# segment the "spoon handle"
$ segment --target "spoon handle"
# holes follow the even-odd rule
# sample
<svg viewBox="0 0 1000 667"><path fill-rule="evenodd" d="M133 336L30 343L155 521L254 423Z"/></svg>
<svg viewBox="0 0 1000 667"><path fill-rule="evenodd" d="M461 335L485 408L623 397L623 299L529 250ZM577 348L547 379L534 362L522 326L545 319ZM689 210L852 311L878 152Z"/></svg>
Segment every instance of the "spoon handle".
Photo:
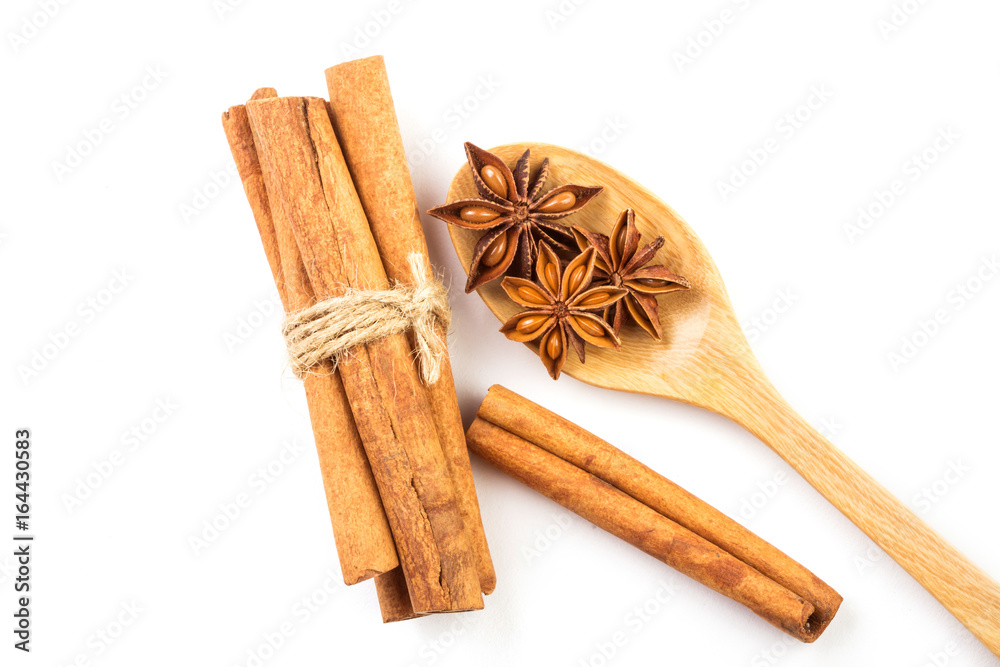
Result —
<svg viewBox="0 0 1000 667"><path fill-rule="evenodd" d="M908 508L798 415L766 380L757 384L734 402L717 410L741 424L770 447L818 491L877 544L931 594L995 655L1000 658L1000 585L921 520Z"/></svg>

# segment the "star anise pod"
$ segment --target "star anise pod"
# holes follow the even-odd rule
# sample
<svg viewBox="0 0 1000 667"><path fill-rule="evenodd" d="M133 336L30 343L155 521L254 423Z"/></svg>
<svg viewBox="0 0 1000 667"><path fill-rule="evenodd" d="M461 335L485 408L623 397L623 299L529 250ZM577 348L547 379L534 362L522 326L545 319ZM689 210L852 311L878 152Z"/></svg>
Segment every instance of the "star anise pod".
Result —
<svg viewBox="0 0 1000 667"><path fill-rule="evenodd" d="M430 209L429 214L462 228L486 231L475 246L466 287L467 293L504 274L529 279L538 254L538 244L543 241L564 253L575 254L575 246L572 233L567 227L555 221L580 209L604 188L564 184L542 195L541 191L548 174L548 159L544 159L533 178L529 172L529 150L524 152L512 171L499 157L467 142L465 148L480 199L465 199Z"/></svg>
<svg viewBox="0 0 1000 667"><path fill-rule="evenodd" d="M537 281L508 276L503 279L502 286L512 300L528 309L509 319L500 330L510 339L521 343L540 339L540 357L551 377L557 380L565 362L569 345L573 346L581 362L585 359L584 342L600 347L619 349L620 341L609 325L594 311L603 311L627 295L627 289L608 286L590 287L597 256L594 249L588 249L569 262L563 271L557 254L543 241L539 246L536 268Z"/></svg>
<svg viewBox="0 0 1000 667"><path fill-rule="evenodd" d="M656 296L668 292L690 288L690 281L669 271L663 266L645 266L664 243L662 235L640 249L641 236L636 228L633 209L625 209L620 215L609 237L573 226L573 231L580 250L592 248L596 251L595 281L604 282L613 287L621 287L628 291L626 297L617 301L605 311L604 318L610 324L616 337L629 316L657 341L661 339L662 331L658 315Z"/></svg>

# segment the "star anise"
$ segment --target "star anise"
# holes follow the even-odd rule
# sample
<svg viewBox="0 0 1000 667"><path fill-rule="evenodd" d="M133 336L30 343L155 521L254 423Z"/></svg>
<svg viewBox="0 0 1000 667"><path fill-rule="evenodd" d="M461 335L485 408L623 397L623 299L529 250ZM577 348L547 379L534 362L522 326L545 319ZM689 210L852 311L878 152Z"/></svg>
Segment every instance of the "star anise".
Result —
<svg viewBox="0 0 1000 667"><path fill-rule="evenodd" d="M538 244L542 241L565 253L575 254L573 235L567 227L554 221L580 209L604 188L564 184L542 195L541 191L548 174L548 159L544 159L533 178L529 172L529 150L525 151L512 171L499 157L467 142L465 148L480 199L464 199L431 209L429 214L462 228L486 231L475 246L466 287L467 293L496 278L508 274L528 279L538 256Z"/></svg>
<svg viewBox="0 0 1000 667"><path fill-rule="evenodd" d="M657 295L690 288L690 281L669 271L663 266L645 266L664 243L662 235L640 249L641 236L636 228L633 209L625 209L620 215L609 237L573 226L573 231L580 250L592 248L596 251L595 281L626 289L628 295L617 301L605 311L604 318L610 324L616 337L629 316L657 341L661 339L662 331L658 315Z"/></svg>
<svg viewBox="0 0 1000 667"><path fill-rule="evenodd" d="M565 362L569 345L573 346L581 362L585 359L584 342L600 347L619 349L620 341L610 326L594 311L603 311L627 295L627 289L609 286L590 287L597 256L594 249L588 249L569 262L563 272L558 255L544 242L540 242L536 268L537 281L508 276L503 279L502 286L512 300L528 309L509 319L500 330L510 339L521 343L540 339L539 355L551 377L557 380Z"/></svg>

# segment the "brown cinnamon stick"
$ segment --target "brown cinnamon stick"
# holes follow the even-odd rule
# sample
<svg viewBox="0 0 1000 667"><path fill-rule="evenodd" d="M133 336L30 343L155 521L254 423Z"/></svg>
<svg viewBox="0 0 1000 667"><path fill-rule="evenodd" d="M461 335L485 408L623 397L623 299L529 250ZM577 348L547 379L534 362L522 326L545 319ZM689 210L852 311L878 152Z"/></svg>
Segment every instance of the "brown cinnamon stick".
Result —
<svg viewBox="0 0 1000 667"><path fill-rule="evenodd" d="M379 495L347 401L339 373L332 373L330 363L324 362L312 373L303 378L317 445L342 573L347 584L357 583L375 574L375 584L384 623L406 620L420 616L414 612ZM312 292L294 238L284 244L289 264L294 267L288 287L297 298L294 304L289 302L272 215L245 108L237 105L223 116L224 127L254 215L279 294L287 312L312 304ZM259 89L250 99L276 98L275 89ZM280 206L274 214L284 216ZM290 229L289 225L283 222L282 229Z"/></svg>
<svg viewBox="0 0 1000 667"><path fill-rule="evenodd" d="M843 599L835 590L781 551L724 514L625 453L573 423L499 385L493 385L477 412L480 417L511 432L601 479L729 553L808 601L816 608L812 624L819 626L816 635L833 619Z"/></svg>
<svg viewBox="0 0 1000 667"><path fill-rule="evenodd" d="M375 578L375 586L383 623L389 623L418 618L425 615L414 611L402 568L396 568Z"/></svg>
<svg viewBox="0 0 1000 667"><path fill-rule="evenodd" d="M389 279L404 284L413 283L409 261L412 252L427 257L427 247L404 151L383 58L375 56L337 65L326 70L332 119L337 136ZM455 489L470 546L474 550L482 591L489 595L495 588L496 576L483 528L450 361L445 356L440 379L428 387L428 396L435 425ZM447 334L439 324L438 333L444 340ZM430 260L424 263L431 275Z"/></svg>
<svg viewBox="0 0 1000 667"><path fill-rule="evenodd" d="M822 633L838 609L842 597L798 563L698 499L590 433L502 387L493 386L467 436L470 449L504 471L608 531L715 590L747 606L752 611L802 641L812 642Z"/></svg>
<svg viewBox="0 0 1000 667"><path fill-rule="evenodd" d="M477 417L466 434L470 449L501 470L593 523L688 576L742 604L772 624L804 641L811 641L810 617L814 610L812 605L739 560L607 483L509 432Z"/></svg>
<svg viewBox="0 0 1000 667"><path fill-rule="evenodd" d="M342 575L346 584L351 585L399 567L396 549L368 461L355 425L339 374L335 373L329 363L325 363L304 378L304 386ZM224 129L256 222L278 292L286 312L292 312L313 303L312 293L296 246L286 247L284 257L279 251L279 244L272 215L284 215L280 209L272 213L245 106L233 106L223 116ZM262 99L276 96L274 89L260 89L251 99Z"/></svg>
<svg viewBox="0 0 1000 667"><path fill-rule="evenodd" d="M412 364L408 342L401 333L356 348L339 362L344 386L384 504L415 613L479 609L483 606L474 557L468 546L461 517L425 395ZM247 109L266 180L269 199L281 205L295 238L316 298L321 300L341 295L347 286L363 289L385 289L388 284L362 209L330 123L326 102L315 98L276 98L248 102ZM277 220L279 242L286 233Z"/></svg>

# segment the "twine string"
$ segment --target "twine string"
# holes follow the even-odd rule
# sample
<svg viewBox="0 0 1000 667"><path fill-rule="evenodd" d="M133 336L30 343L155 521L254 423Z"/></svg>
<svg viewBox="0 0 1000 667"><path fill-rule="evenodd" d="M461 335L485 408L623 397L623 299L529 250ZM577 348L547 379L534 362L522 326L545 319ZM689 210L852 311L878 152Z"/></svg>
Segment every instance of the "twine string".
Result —
<svg viewBox="0 0 1000 667"><path fill-rule="evenodd" d="M435 330L438 322L447 331L451 317L446 290L442 284L429 277L425 255L412 252L407 258L413 278L413 285L398 284L387 290L361 290L349 288L341 296L328 299L286 316L283 327L291 368L300 378L321 361L328 359L336 366L342 356L355 347L413 329L414 353L418 361L422 379L427 385L436 382L440 376L442 363L447 351L445 339Z"/></svg>

